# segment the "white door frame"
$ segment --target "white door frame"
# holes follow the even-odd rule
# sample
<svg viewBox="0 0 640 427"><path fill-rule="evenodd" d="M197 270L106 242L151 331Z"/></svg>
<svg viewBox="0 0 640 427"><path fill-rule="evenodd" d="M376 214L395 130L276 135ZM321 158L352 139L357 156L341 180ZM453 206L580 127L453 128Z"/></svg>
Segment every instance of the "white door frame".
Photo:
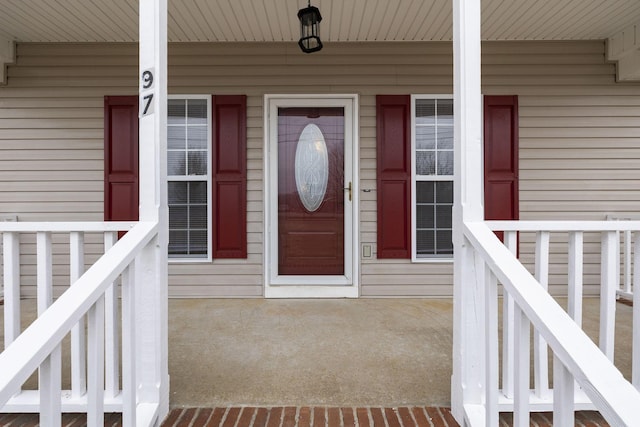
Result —
<svg viewBox="0 0 640 427"><path fill-rule="evenodd" d="M265 298L299 298L303 297L354 298L359 296L359 224L358 217L359 207L358 172L359 168L358 123L358 94L321 95L264 95L264 219L265 235L263 251L264 255L264 266ZM345 133L344 182L352 182L351 201L346 190L345 196L345 252L344 256L345 274L333 276L296 276L292 275L282 276L278 275L278 222L277 203L278 185L277 120L279 107L343 107L345 112Z"/></svg>

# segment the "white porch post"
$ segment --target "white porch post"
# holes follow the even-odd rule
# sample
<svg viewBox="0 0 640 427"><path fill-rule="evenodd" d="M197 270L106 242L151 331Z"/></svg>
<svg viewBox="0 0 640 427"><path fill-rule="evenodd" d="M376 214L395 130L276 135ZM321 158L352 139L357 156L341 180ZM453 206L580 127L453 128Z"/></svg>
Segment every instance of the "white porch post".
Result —
<svg viewBox="0 0 640 427"><path fill-rule="evenodd" d="M454 191L454 332L453 343L452 410L454 416L461 425L465 425L463 404L482 404L482 374L484 367L482 358L484 345L483 334L483 264L475 261L473 251L463 234L463 221L482 221L484 217L483 209L482 184L483 177L481 113L482 109L480 76L481 72L481 0L453 0L454 103L455 178Z"/></svg>
<svg viewBox="0 0 640 427"><path fill-rule="evenodd" d="M138 405L148 403L160 403L155 425L159 425L168 412L169 394L168 362L167 279L167 255L168 229L166 169L167 66L167 0L139 0L139 92L139 151L140 221L158 221L158 235L155 244L148 245L138 258L135 283L136 343L136 367L138 388Z"/></svg>

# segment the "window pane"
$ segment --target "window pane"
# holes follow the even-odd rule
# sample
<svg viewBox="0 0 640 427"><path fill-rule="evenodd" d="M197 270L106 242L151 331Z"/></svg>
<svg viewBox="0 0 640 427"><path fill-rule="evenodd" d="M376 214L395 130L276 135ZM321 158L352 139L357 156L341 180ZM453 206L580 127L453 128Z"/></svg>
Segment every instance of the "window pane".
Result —
<svg viewBox="0 0 640 427"><path fill-rule="evenodd" d="M439 99L437 102L437 109L438 125L442 125L446 124L453 125L453 99Z"/></svg>
<svg viewBox="0 0 640 427"><path fill-rule="evenodd" d="M416 129L416 149L436 149L436 139L435 126L417 126Z"/></svg>
<svg viewBox="0 0 640 427"><path fill-rule="evenodd" d="M434 182L429 182L420 181L416 183L416 195L417 203L433 203L435 198L434 197Z"/></svg>
<svg viewBox="0 0 640 427"><path fill-rule="evenodd" d="M169 176L176 175L185 175L186 171L186 166L185 151L169 151L168 154L167 166L168 170L167 173Z"/></svg>
<svg viewBox="0 0 640 427"><path fill-rule="evenodd" d="M452 228L452 205L439 205L435 207L436 213L436 219L435 223L436 228L440 229L445 228Z"/></svg>
<svg viewBox="0 0 640 427"><path fill-rule="evenodd" d="M422 229L427 228L432 229L435 227L434 214L434 205L419 205L416 209L416 214L417 216L416 221L416 225L418 229Z"/></svg>
<svg viewBox="0 0 640 427"><path fill-rule="evenodd" d="M453 181L441 181L435 183L436 189L436 203L441 204L453 204Z"/></svg>
<svg viewBox="0 0 640 427"><path fill-rule="evenodd" d="M417 254L424 255L434 254L435 252L434 248L435 236L435 232L431 230L418 230L417 235L416 244Z"/></svg>
<svg viewBox="0 0 640 427"><path fill-rule="evenodd" d="M183 204L187 202L187 182L168 182L168 204Z"/></svg>
<svg viewBox="0 0 640 427"><path fill-rule="evenodd" d="M207 120L207 101L204 99L188 99L187 102L188 124L206 124Z"/></svg>
<svg viewBox="0 0 640 427"><path fill-rule="evenodd" d="M187 218L188 206L174 205L176 206L169 206L169 229L186 229L188 226L188 216Z"/></svg>
<svg viewBox="0 0 640 427"><path fill-rule="evenodd" d="M169 149L185 149L185 128L181 126L168 126L167 136L168 140L167 144Z"/></svg>
<svg viewBox="0 0 640 427"><path fill-rule="evenodd" d="M207 234L206 230L199 230L195 231L189 231L189 254L207 254Z"/></svg>
<svg viewBox="0 0 640 427"><path fill-rule="evenodd" d="M204 151L188 151L188 162L189 160L188 169L188 175L207 175L207 153Z"/></svg>
<svg viewBox="0 0 640 427"><path fill-rule="evenodd" d="M435 175L435 152L431 151L417 151L416 154L416 173L419 175Z"/></svg>
<svg viewBox="0 0 640 427"><path fill-rule="evenodd" d="M206 231L207 225L207 210L206 206L191 206L189 210L190 212L189 227L192 229L205 229Z"/></svg>
<svg viewBox="0 0 640 427"><path fill-rule="evenodd" d="M205 204L206 206L207 200L207 182L204 181L200 182L189 182L189 199L191 203L198 204Z"/></svg>
<svg viewBox="0 0 640 427"><path fill-rule="evenodd" d="M187 231L181 230L169 230L169 255L178 255L185 254L187 249L187 244L188 240L187 235Z"/></svg>
<svg viewBox="0 0 640 427"><path fill-rule="evenodd" d="M438 151L438 168L437 175L453 175L453 167L454 157L452 151Z"/></svg>
<svg viewBox="0 0 640 427"><path fill-rule="evenodd" d="M438 230L436 233L436 253L441 254L453 254L452 234L451 230Z"/></svg>
<svg viewBox="0 0 640 427"><path fill-rule="evenodd" d="M435 124L435 115L436 111L435 104L435 100L422 99L424 100L416 100L416 124Z"/></svg>
<svg viewBox="0 0 640 427"><path fill-rule="evenodd" d="M437 139L437 148L442 149L453 150L453 127L444 127L438 126Z"/></svg>
<svg viewBox="0 0 640 427"><path fill-rule="evenodd" d="M207 126L189 126L187 129L187 135L188 141L187 145L188 149L207 149Z"/></svg>
<svg viewBox="0 0 640 427"><path fill-rule="evenodd" d="M168 102L168 124L182 124L186 123L186 115L185 100L169 99Z"/></svg>

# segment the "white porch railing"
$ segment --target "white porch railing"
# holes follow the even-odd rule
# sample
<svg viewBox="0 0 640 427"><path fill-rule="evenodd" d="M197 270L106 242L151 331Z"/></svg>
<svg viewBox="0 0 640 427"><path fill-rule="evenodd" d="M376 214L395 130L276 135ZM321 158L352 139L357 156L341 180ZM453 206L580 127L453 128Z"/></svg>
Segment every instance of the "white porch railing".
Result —
<svg viewBox="0 0 640 427"><path fill-rule="evenodd" d="M145 349L140 343L141 338L149 345L149 337L155 336L157 331L143 330L136 309L153 310L151 298L141 293L138 286L142 281L152 282L158 255L157 224L148 222L132 223L107 222L103 223L0 223L0 231L3 237L4 315L5 349L0 355L0 412L40 412L40 425L60 426L62 412L85 412L89 426L103 426L105 412L122 412L125 426L157 425L160 395L157 391L161 378L148 379L149 364L154 365L153 358L141 359L141 355L155 349ZM20 270L21 240L28 240L36 235L37 282L37 319L21 333L21 279ZM52 233L57 237L60 233L68 235L69 273L71 286L53 303L53 256ZM86 233L104 235L104 254L84 273ZM62 391L62 339L71 334L70 360L71 380L70 389ZM23 385L37 369L38 373L38 390L22 390ZM117 232L122 230L129 230L119 241Z"/></svg>
<svg viewBox="0 0 640 427"><path fill-rule="evenodd" d="M612 363L614 338L616 293L618 283L619 243L620 232L640 230L640 221L574 222L488 221L465 223L465 259L474 270L475 283L464 284L474 286L481 302L479 306L463 308L477 311L483 325L476 330L484 336L478 342L484 342L482 373L479 377L483 396L471 402L464 402L465 417L469 425L498 426L498 412L514 412L514 426L529 426L529 412L554 410L554 426L574 426L574 410L596 408L613 426L640 426L640 394L636 388L640 385L640 339L639 335L640 301L634 303L633 386ZM583 235L587 231L601 234L601 271L600 348L581 330L583 273ZM568 282L568 311L564 310L547 292L549 272L549 245L551 232L567 232ZM516 259L518 232L536 232L535 277ZM502 357L499 356L498 300L498 283L502 284L503 300ZM553 354L553 388L549 385L548 348ZM493 234L492 230L505 231L504 244ZM533 326L533 356L530 351L530 326ZM637 261L640 256L640 244L636 243L634 254ZM533 380L530 373L530 357L533 357Z"/></svg>

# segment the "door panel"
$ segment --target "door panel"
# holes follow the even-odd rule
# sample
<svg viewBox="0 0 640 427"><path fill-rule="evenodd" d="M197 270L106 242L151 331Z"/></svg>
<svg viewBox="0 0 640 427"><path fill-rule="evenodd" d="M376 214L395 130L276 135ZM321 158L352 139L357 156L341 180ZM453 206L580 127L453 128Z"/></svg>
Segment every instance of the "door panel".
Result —
<svg viewBox="0 0 640 427"><path fill-rule="evenodd" d="M344 259L344 201L345 197L344 166L344 109L340 107L304 108L278 108L278 275L341 275L345 274ZM296 183L296 154L298 150L300 138L306 127L311 124L317 126L322 136L313 141L318 153L307 153L308 161L306 168L299 175ZM323 186L322 173L312 171L318 162L322 163L324 155L328 172L326 182L326 189L319 203L303 203L299 190L306 186ZM326 154L323 145L319 139L323 139L326 146ZM306 178L309 182L300 182Z"/></svg>

